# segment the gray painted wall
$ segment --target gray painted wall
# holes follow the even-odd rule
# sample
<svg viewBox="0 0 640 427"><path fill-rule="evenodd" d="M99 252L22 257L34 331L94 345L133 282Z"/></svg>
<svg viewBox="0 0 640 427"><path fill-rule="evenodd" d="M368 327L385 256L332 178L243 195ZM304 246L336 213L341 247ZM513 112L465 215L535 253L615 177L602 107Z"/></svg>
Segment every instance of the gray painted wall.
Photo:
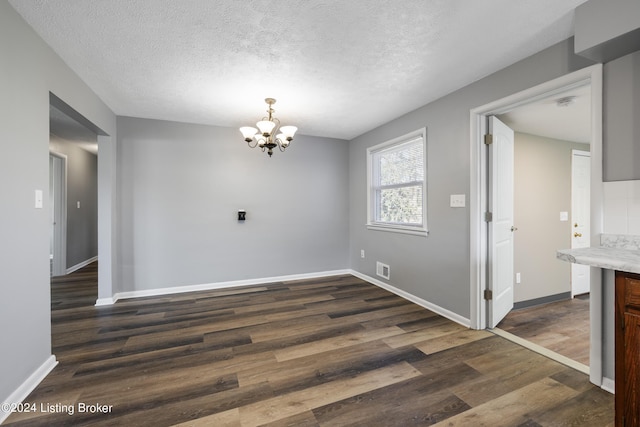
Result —
<svg viewBox="0 0 640 427"><path fill-rule="evenodd" d="M635 52L604 65L603 89L604 93L603 159L604 163L603 167L604 181L636 180L640 179L640 115L640 52Z"/></svg>
<svg viewBox="0 0 640 427"><path fill-rule="evenodd" d="M560 211L567 211L571 219L571 169L573 149L589 151L589 145L576 143L520 133L516 133L514 156L515 163L514 182L514 212L515 224L518 228L514 241L514 271L521 273L522 282L514 286L514 302L520 302L565 293L571 291L571 264L556 259L556 249L571 247L571 221L560 221Z"/></svg>
<svg viewBox="0 0 640 427"><path fill-rule="evenodd" d="M351 266L355 270L375 278L375 261L383 261L391 266L390 284L466 318L470 317L469 256L470 246L469 229L469 208L449 208L449 195L454 194L469 194L470 170L470 110L493 101L590 65L590 61L573 55L572 38L515 64L363 135L350 142L350 242ZM427 126L428 140L428 238L366 230L366 219L366 148L404 134L423 126ZM365 249L367 257L362 260L359 256L360 249Z"/></svg>
<svg viewBox="0 0 640 427"><path fill-rule="evenodd" d="M0 193L3 197L0 212L0 265L2 272L0 307L0 325L4 326L0 356L0 403L19 388L51 355L49 261L49 208L48 204L49 158L49 92L55 93L107 132L115 136L115 116L97 97L31 29L6 1L0 1L0 56L2 63L0 70L0 115L2 122L0 128L0 142L7 159L0 169ZM43 189L45 205L43 209L34 209L34 193L36 189Z"/></svg>
<svg viewBox="0 0 640 427"><path fill-rule="evenodd" d="M50 141L50 150L67 156L67 242L66 267L70 268L88 260L98 255L97 206L98 195L97 182L97 156L81 148L77 145L52 134ZM80 202L80 208L78 208L77 202Z"/></svg>
<svg viewBox="0 0 640 427"><path fill-rule="evenodd" d="M636 51L640 48L640 3L636 0L590 0L575 8L574 26L575 24L576 53L600 62L607 62Z"/></svg>
<svg viewBox="0 0 640 427"><path fill-rule="evenodd" d="M118 161L121 226L122 291L132 291L346 269L348 265L348 155L347 141L299 135L285 153L276 151L271 159L258 149L249 149L237 129L118 117ZM247 221L237 222L238 209L246 209Z"/></svg>

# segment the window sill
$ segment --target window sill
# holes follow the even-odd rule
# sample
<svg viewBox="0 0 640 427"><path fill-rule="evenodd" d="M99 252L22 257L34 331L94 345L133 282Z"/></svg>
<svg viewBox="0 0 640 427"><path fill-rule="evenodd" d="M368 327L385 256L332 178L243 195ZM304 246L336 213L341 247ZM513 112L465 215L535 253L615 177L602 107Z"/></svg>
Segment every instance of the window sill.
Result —
<svg viewBox="0 0 640 427"><path fill-rule="evenodd" d="M395 226L389 225L367 224L367 229L372 230L378 231L391 232L403 234L415 235L425 237L428 235L428 230L420 228L412 227Z"/></svg>

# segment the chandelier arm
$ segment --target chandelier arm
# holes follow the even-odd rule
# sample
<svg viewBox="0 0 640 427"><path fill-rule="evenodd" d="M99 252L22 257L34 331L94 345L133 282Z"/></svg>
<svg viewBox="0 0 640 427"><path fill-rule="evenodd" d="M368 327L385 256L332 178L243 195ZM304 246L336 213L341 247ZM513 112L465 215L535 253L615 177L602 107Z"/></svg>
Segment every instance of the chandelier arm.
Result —
<svg viewBox="0 0 640 427"><path fill-rule="evenodd" d="M256 140L250 140L252 141L247 141L248 146L251 148L255 148L257 147L259 142Z"/></svg>

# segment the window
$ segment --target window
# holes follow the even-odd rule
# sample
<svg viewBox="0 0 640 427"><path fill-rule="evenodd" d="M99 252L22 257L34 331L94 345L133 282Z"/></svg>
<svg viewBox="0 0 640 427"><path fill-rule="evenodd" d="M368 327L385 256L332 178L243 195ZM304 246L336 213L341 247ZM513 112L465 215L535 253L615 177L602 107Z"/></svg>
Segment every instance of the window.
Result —
<svg viewBox="0 0 640 427"><path fill-rule="evenodd" d="M376 146L367 149L368 165L368 228L373 229L423 235L427 234L426 219L426 127L419 130Z"/></svg>

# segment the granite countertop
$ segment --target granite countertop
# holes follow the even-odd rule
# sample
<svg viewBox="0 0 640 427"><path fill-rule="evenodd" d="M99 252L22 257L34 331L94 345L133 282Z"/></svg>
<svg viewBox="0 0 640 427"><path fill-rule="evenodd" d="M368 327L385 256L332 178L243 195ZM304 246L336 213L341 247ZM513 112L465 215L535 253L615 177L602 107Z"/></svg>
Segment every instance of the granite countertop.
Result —
<svg viewBox="0 0 640 427"><path fill-rule="evenodd" d="M640 236L612 235L601 235L601 246L576 249L563 249L557 251L557 258L566 261L573 263L588 265L596 267L620 271L640 274Z"/></svg>

